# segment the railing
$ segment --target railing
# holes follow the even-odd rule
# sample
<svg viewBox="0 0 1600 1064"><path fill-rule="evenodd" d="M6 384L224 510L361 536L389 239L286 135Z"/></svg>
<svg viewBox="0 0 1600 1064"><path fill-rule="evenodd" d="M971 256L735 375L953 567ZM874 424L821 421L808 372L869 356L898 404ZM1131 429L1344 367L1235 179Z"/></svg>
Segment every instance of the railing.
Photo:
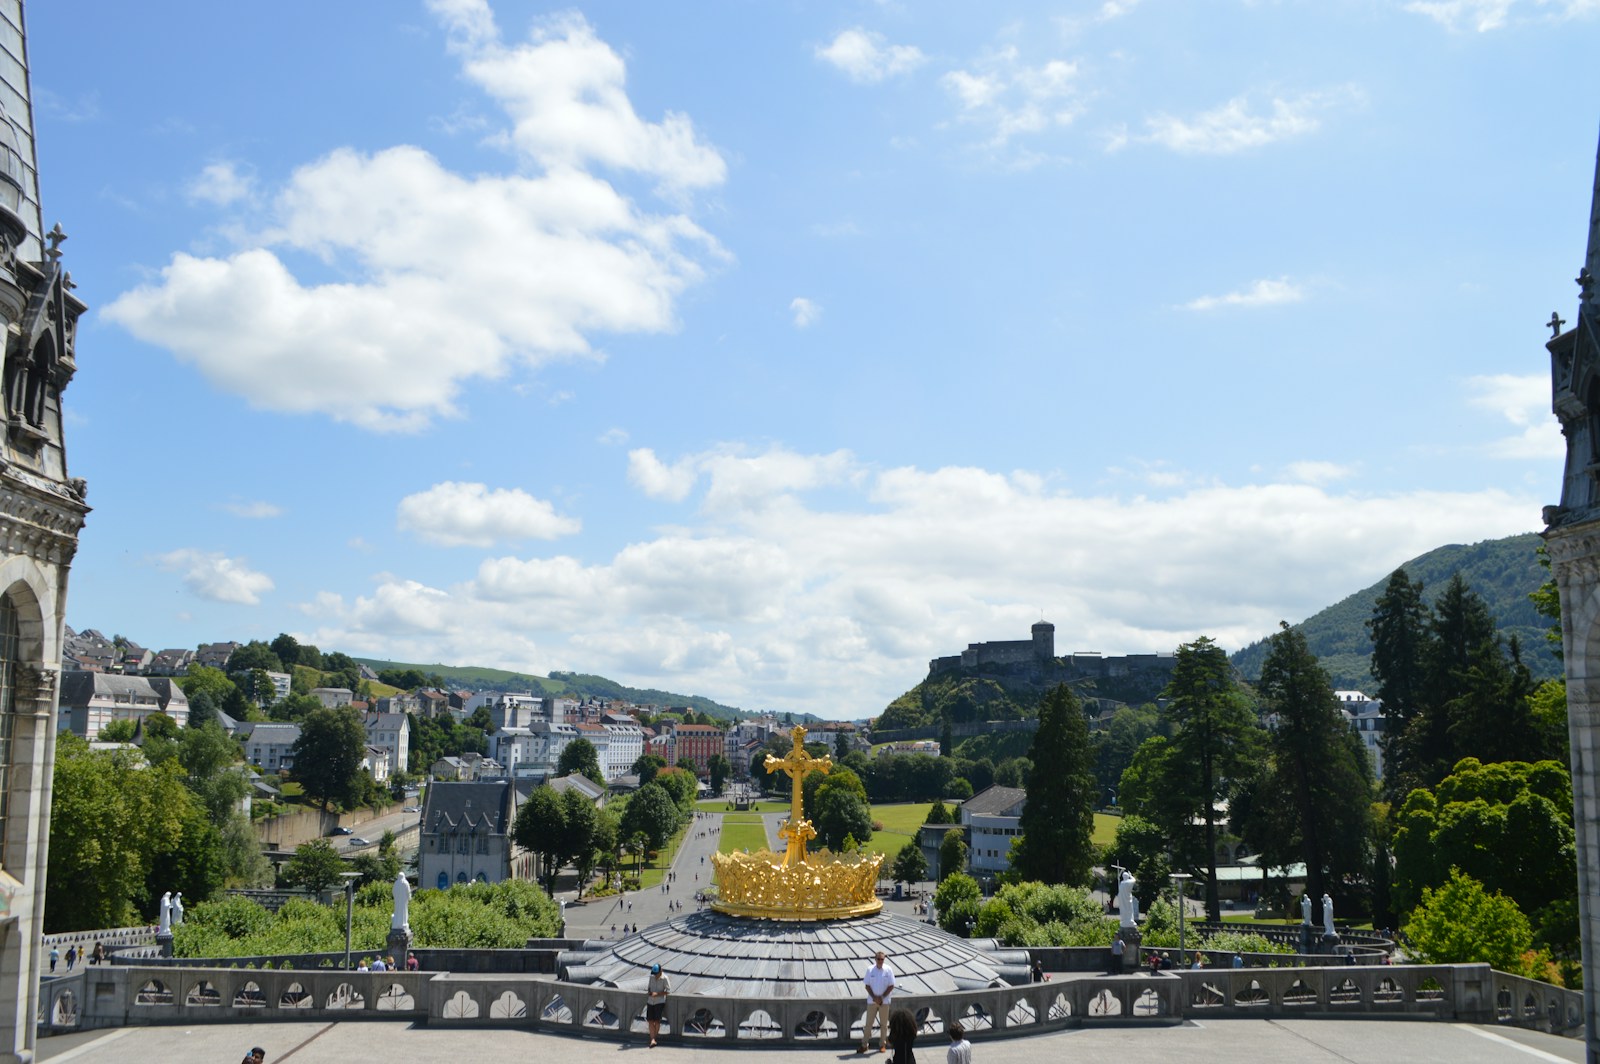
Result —
<svg viewBox="0 0 1600 1064"><path fill-rule="evenodd" d="M44 936L43 943L46 951L53 946L64 950L74 944L81 946L98 942L110 949L114 946L128 946L154 944L158 925L141 926L71 932Z"/></svg>
<svg viewBox="0 0 1600 1064"><path fill-rule="evenodd" d="M933 998L899 996L896 1002L914 1010L924 1033L938 1033L956 1019L976 1038L1012 1037L1082 1025L1177 1022L1198 1016L1387 1016L1507 1024L1571 1035L1581 1031L1581 995L1476 965L1188 970L1156 976L1105 976L954 993ZM646 993L559 982L523 974L310 971L104 966L43 982L40 1023L49 1031L177 1023L326 1019L401 1019L441 1026L528 1026L622 1041L643 1036ZM674 995L667 1002L662 1030L666 1037L681 1043L859 1045L865 1005L859 998L784 1000Z"/></svg>

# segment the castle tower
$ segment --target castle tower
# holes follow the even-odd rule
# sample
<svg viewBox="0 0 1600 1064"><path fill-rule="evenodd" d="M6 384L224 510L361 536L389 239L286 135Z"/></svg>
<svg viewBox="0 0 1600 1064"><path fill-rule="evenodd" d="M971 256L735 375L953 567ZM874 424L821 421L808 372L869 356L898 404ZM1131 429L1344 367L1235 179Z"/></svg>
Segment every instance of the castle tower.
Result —
<svg viewBox="0 0 1600 1064"><path fill-rule="evenodd" d="M1042 620L1032 625L1031 631L1035 657L1039 660L1047 662L1054 660L1054 625Z"/></svg>
<svg viewBox="0 0 1600 1064"><path fill-rule="evenodd" d="M1545 538L1560 598L1567 692L1577 857L1588 1064L1600 1064L1600 951L1600 781L1600 489L1600 309L1595 278L1600 275L1600 161L1598 157L1585 264L1577 278L1581 296L1570 331L1556 312L1549 323L1554 335L1546 345L1551 357L1553 405L1567 445L1560 505L1544 507Z"/></svg>

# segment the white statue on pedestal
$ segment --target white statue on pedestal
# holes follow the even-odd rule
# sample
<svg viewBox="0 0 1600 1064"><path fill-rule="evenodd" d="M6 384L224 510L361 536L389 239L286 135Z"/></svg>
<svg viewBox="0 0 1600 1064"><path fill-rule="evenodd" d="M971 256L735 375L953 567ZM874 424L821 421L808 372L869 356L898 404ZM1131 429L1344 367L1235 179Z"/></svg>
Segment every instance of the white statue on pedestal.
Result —
<svg viewBox="0 0 1600 1064"><path fill-rule="evenodd" d="M184 922L184 908L181 898L181 891L174 892L171 905L171 922L174 927L180 925Z"/></svg>
<svg viewBox="0 0 1600 1064"><path fill-rule="evenodd" d="M1136 924L1138 913L1138 899L1132 895L1137 882L1129 871L1123 869L1117 890L1117 901L1120 917L1120 927L1125 928L1133 928Z"/></svg>
<svg viewBox="0 0 1600 1064"><path fill-rule="evenodd" d="M1308 926L1311 922L1311 916L1312 908L1310 899L1308 893L1302 893L1300 901L1302 913L1302 923Z"/></svg>
<svg viewBox="0 0 1600 1064"><path fill-rule="evenodd" d="M159 905L159 923L158 934L171 934L171 906L172 902L171 893L167 892L162 895Z"/></svg>
<svg viewBox="0 0 1600 1064"><path fill-rule="evenodd" d="M394 909L391 924L391 930L409 932L408 914L409 902L412 891L405 876L403 872L397 874L393 887Z"/></svg>
<svg viewBox="0 0 1600 1064"><path fill-rule="evenodd" d="M1334 926L1334 906L1331 897L1327 892L1322 897L1324 932L1327 937L1336 937L1336 932Z"/></svg>

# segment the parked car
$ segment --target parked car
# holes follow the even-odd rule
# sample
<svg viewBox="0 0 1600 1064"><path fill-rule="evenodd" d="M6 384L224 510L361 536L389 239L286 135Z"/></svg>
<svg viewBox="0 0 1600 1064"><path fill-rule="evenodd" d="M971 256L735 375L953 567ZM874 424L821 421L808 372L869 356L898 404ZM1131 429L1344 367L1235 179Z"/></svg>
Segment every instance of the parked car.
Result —
<svg viewBox="0 0 1600 1064"><path fill-rule="evenodd" d="M344 836L352 834L352 829L348 827L340 826L335 828L328 833L330 837L335 836Z"/></svg>

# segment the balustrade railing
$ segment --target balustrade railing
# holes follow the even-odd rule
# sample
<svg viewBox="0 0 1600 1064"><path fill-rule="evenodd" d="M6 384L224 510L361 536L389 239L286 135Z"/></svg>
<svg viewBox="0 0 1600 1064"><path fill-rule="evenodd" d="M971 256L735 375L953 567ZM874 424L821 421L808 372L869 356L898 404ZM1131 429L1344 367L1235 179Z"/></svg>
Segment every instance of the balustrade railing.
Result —
<svg viewBox="0 0 1600 1064"><path fill-rule="evenodd" d="M1581 994L1473 965L1201 970L1074 979L955 993L934 998L899 996L896 1001L914 1010L925 1034L940 1033L955 1019L975 1038L1011 1037L1089 1024L1176 1022L1198 1016L1388 1016L1508 1024L1572 1035L1581 1030ZM155 1024L265 1020L401 1019L441 1026L507 1025L528 1026L618 1040L644 1036L645 993L561 982L517 973L295 971L121 966L83 970L43 982L40 1023L49 1031ZM667 1001L663 1035L682 1042L835 1045L859 1044L865 1005L859 998L787 1000L675 995Z"/></svg>

